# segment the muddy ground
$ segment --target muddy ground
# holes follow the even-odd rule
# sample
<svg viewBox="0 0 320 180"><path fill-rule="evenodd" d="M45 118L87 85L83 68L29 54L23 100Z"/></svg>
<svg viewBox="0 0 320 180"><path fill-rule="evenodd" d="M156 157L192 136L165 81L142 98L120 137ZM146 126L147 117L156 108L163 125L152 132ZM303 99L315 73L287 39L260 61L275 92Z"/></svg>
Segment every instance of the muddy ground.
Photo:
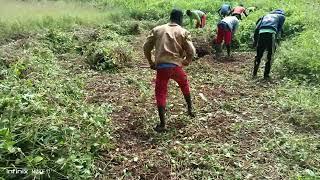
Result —
<svg viewBox="0 0 320 180"><path fill-rule="evenodd" d="M189 76L193 101L196 113L196 118L189 118L186 114L186 105L176 83L170 81L167 109L168 132L160 135L152 130L158 121L154 97L155 71L147 68L141 68L140 65L146 64L142 54L142 37L137 39L135 59L137 64L134 68L124 69L119 73L113 74L97 74L89 80L86 88L89 94L87 100L93 103L110 103L113 107L112 120L114 128L113 136L116 146L112 151L103 153L103 161L98 163L103 169L103 179L123 178L128 179L201 179L209 176L215 179L232 178L247 178L252 179L261 178L282 179L289 175L281 171L275 153L266 150L266 141L277 134L277 129L282 128L290 130L290 125L278 122L281 117L281 111L270 102L270 90L277 86L277 81L264 81L260 79L251 80L251 70L253 63L254 53L241 53L233 52L230 58L222 57L218 59L209 54L193 62L189 67L185 68Z"/></svg>

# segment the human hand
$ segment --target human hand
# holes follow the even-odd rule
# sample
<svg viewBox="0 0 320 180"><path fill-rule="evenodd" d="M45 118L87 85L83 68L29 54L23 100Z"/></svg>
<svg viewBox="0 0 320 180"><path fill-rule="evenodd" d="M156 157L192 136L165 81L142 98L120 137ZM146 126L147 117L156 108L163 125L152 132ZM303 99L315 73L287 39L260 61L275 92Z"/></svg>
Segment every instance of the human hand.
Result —
<svg viewBox="0 0 320 180"><path fill-rule="evenodd" d="M254 40L252 46L253 49L256 48L257 44L256 40L255 42Z"/></svg>
<svg viewBox="0 0 320 180"><path fill-rule="evenodd" d="M155 63L150 63L150 67L152 70L156 70L156 66Z"/></svg>
<svg viewBox="0 0 320 180"><path fill-rule="evenodd" d="M190 63L190 61L186 60L185 59L182 63L183 66L188 66Z"/></svg>

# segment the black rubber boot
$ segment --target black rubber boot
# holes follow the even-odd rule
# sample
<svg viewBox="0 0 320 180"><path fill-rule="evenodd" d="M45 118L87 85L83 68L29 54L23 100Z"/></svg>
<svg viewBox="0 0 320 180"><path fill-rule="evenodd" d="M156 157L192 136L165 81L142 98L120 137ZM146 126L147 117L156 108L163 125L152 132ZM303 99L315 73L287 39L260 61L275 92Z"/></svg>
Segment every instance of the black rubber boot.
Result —
<svg viewBox="0 0 320 180"><path fill-rule="evenodd" d="M271 59L268 59L268 60L265 66L264 77L265 80L269 80L270 78L269 73L270 75L271 67Z"/></svg>
<svg viewBox="0 0 320 180"><path fill-rule="evenodd" d="M219 58L221 56L222 50L221 45L214 43L214 46L216 58Z"/></svg>
<svg viewBox="0 0 320 180"><path fill-rule="evenodd" d="M230 45L226 45L227 50L227 54L229 58L230 56L231 49Z"/></svg>
<svg viewBox="0 0 320 180"><path fill-rule="evenodd" d="M165 126L165 107L163 107L159 106L158 109L159 116L160 120L160 124L159 124L153 129L156 131L160 133L160 132L164 132L166 131Z"/></svg>
<svg viewBox="0 0 320 180"><path fill-rule="evenodd" d="M189 95L184 95L185 99L187 104L188 114L190 117L195 117L195 115L193 111L192 104L191 96Z"/></svg>
<svg viewBox="0 0 320 180"><path fill-rule="evenodd" d="M257 57L255 58L254 67L253 74L253 78L257 77L257 75L260 63L260 59L259 61Z"/></svg>

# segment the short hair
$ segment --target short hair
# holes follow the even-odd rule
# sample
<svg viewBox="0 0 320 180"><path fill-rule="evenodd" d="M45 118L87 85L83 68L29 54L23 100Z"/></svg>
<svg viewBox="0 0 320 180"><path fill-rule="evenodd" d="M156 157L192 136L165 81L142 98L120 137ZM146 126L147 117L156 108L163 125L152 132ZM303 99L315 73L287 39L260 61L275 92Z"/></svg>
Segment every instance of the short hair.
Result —
<svg viewBox="0 0 320 180"><path fill-rule="evenodd" d="M285 15L285 11L281 9L277 9L271 12L273 14L278 14Z"/></svg>
<svg viewBox="0 0 320 180"><path fill-rule="evenodd" d="M189 17L191 14L191 10L187 10L186 13Z"/></svg>
<svg viewBox="0 0 320 180"><path fill-rule="evenodd" d="M177 9L173 9L170 14L170 21L176 23L180 25L182 25L183 19L183 12L181 10Z"/></svg>

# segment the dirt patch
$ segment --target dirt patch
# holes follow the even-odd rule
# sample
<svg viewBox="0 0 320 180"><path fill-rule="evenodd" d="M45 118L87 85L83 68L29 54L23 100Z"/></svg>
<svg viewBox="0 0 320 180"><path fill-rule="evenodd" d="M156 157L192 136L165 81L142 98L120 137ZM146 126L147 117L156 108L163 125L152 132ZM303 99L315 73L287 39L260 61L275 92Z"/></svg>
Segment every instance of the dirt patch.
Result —
<svg viewBox="0 0 320 180"><path fill-rule="evenodd" d="M101 103L106 102L112 104L114 110L112 114L113 132L115 148L111 151L104 154L105 161L109 162L108 170L103 173L106 177L114 178L123 177L127 179L183 179L189 177L197 177L196 172L231 171L224 173L233 176L232 170L246 169L255 175L254 170L250 170L252 164L257 162L267 166L275 166L276 161L267 161L273 155L266 153L251 152L261 146L261 139L268 133L264 133L263 128L267 128L266 124L256 124L253 117L264 118L263 114L256 109L257 107L268 106L262 101L244 101L247 103L239 103L242 99L255 98L263 99L262 93L268 89L253 84L243 76L250 71L254 55L250 53L239 53L233 52L231 58L221 58L217 59L211 54L212 50L209 41L201 37L193 40L200 58L186 69L191 80L193 101L197 112L196 118L191 119L186 114L185 102L178 87L171 83L169 85L167 116L168 133L158 134L153 131L152 127L159 120L154 103L154 87L151 81L155 76L154 72L148 69L125 69L125 73L99 76L93 78L87 86L89 92L87 100L92 103ZM141 35L134 43L136 64L143 62L142 43L145 39ZM211 161L206 161L204 157L216 157ZM264 171L260 174L271 174L275 172ZM200 97L199 93L203 94L207 100ZM201 148L206 143L208 147ZM252 107L252 112L247 112ZM218 173L217 177L222 177Z"/></svg>
<svg viewBox="0 0 320 180"><path fill-rule="evenodd" d="M4 39L0 39L0 45L2 45L14 42L28 39L32 36L34 35L30 33L16 33L11 35L10 36L10 37Z"/></svg>
<svg viewBox="0 0 320 180"><path fill-rule="evenodd" d="M213 50L212 47L213 44L212 44L211 40L205 37L200 36L199 38L199 36L192 39L192 41L194 46L196 50L196 52L199 58L203 57L207 55L212 55Z"/></svg>

